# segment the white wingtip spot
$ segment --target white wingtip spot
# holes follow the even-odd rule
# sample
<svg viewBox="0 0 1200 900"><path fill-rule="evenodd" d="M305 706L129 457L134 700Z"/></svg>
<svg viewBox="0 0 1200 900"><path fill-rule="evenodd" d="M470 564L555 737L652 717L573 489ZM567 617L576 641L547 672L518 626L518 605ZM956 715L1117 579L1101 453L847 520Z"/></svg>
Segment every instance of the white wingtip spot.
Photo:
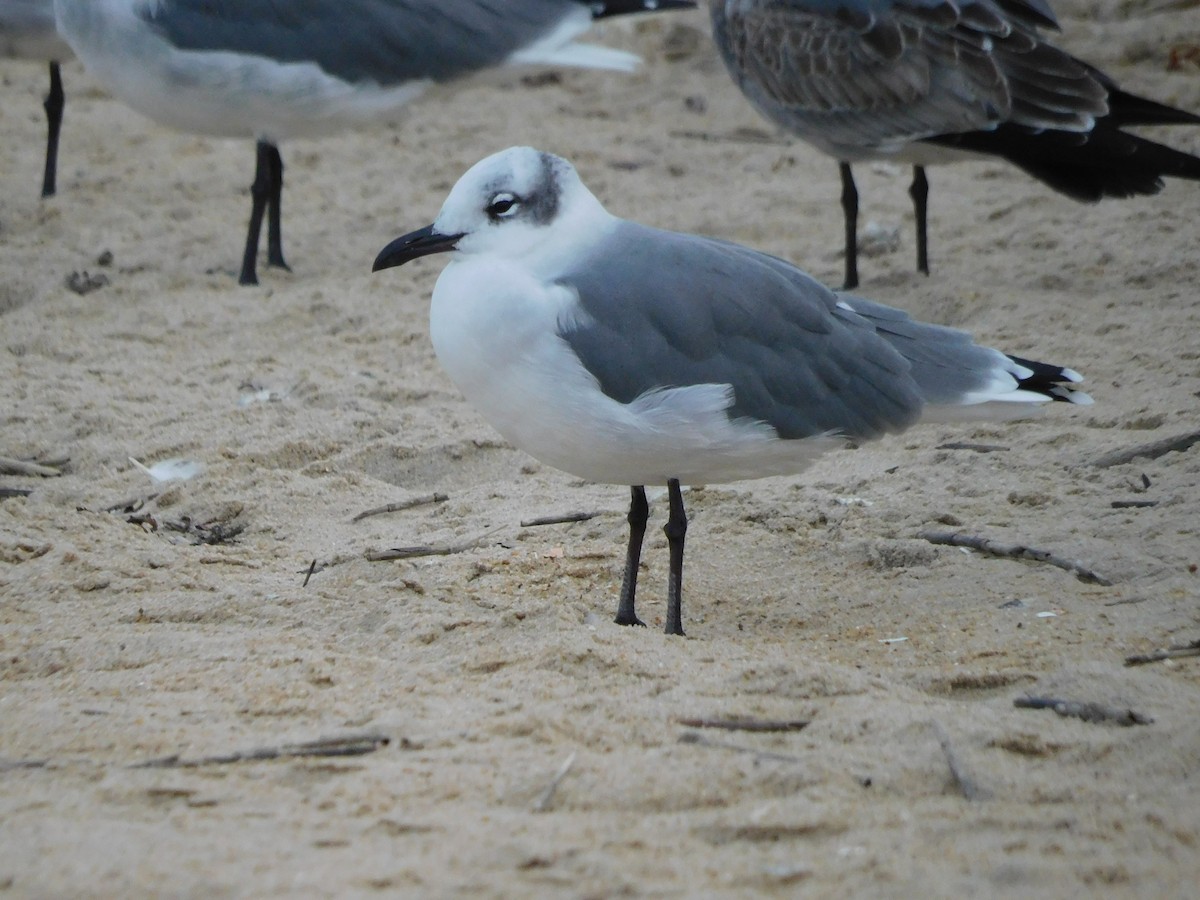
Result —
<svg viewBox="0 0 1200 900"><path fill-rule="evenodd" d="M1033 376L1034 372L1032 369L1013 363L1011 371L1011 374L1015 376L1018 381L1023 381Z"/></svg>
<svg viewBox="0 0 1200 900"><path fill-rule="evenodd" d="M1094 403L1093 398L1088 394L1081 391L1062 388L1058 388L1051 391L1054 396L1076 405L1090 406Z"/></svg>

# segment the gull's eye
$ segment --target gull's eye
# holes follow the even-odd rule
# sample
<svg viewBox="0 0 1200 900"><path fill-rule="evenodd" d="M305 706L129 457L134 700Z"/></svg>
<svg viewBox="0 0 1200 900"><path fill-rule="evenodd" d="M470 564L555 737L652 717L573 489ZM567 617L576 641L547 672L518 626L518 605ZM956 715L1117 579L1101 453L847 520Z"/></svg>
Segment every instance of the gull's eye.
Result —
<svg viewBox="0 0 1200 900"><path fill-rule="evenodd" d="M502 192L495 195L485 211L489 217L493 220L513 215L516 211L520 202L516 195L506 192Z"/></svg>

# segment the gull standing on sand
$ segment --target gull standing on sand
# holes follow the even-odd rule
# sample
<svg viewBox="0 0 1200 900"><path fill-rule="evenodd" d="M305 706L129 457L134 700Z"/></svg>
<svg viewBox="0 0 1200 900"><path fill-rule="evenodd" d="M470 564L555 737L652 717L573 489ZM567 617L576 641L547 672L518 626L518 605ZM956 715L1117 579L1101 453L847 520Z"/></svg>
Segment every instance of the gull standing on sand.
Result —
<svg viewBox="0 0 1200 900"><path fill-rule="evenodd" d="M0 0L0 57L40 61L49 63L50 88L44 103L48 128L42 191L43 198L53 196L56 192L57 155L65 98L61 80L60 63L72 57L71 49L58 35L55 25L54 0Z"/></svg>
<svg viewBox="0 0 1200 900"><path fill-rule="evenodd" d="M839 161L845 228L845 288L857 287L857 195L850 164L876 158L911 163L915 172L910 191L916 215L917 269L928 275L926 165L984 154L1001 157L1063 194L1082 202L1158 193L1164 176L1200 179L1200 159L1125 132L1126 125L1200 124L1200 117L1122 91L1108 75L1046 42L1038 29L1059 29L1046 0L709 0L714 39L733 80L763 116Z"/></svg>
<svg viewBox="0 0 1200 900"><path fill-rule="evenodd" d="M60 31L94 77L122 101L156 121L189 132L257 141L256 176L251 190L253 202L239 283L257 284L256 259L263 215L268 216L268 264L285 268L280 223L283 165L277 144L286 139L317 136L394 119L400 108L434 85L454 81L487 68L520 65L547 65L632 70L639 60L626 52L573 43L598 17L696 6L692 0L403 0L171 0L54 0Z"/></svg>
<svg viewBox="0 0 1200 900"><path fill-rule="evenodd" d="M477 162L453 187L433 225L394 240L376 257L375 271L438 252L453 252L434 289L429 325L436 354L453 381L507 440L550 465L590 481L631 485L630 538L616 622L641 625L635 613L636 581L648 511L644 485L667 484L670 509L666 532L671 550L666 632L681 635L681 576L686 517L679 485L716 483L799 472L829 447L901 431L923 418L1013 417L1044 401L1092 402L1070 385L1082 379L1069 369L1021 359L975 344L964 332L914 321L901 311L851 295L837 294L782 259L720 240L652 228L608 214L565 159L522 146Z"/></svg>

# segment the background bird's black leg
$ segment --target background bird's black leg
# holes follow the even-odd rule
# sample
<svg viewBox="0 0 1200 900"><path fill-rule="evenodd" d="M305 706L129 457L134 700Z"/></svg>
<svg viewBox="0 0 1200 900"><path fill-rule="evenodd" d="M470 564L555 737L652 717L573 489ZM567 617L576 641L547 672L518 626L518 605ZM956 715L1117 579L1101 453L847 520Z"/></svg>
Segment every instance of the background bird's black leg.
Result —
<svg viewBox="0 0 1200 900"><path fill-rule="evenodd" d="M664 529L668 540L670 559L668 586L668 605L664 633L684 636L681 621L681 592L684 540L687 529L687 520L678 479L670 479L668 483L670 507L668 521Z"/></svg>
<svg viewBox="0 0 1200 900"><path fill-rule="evenodd" d="M269 165L270 191L268 202L268 265L291 271L284 258L282 248L281 215L281 202L284 168L280 152L275 145L268 144L269 150L268 161Z"/></svg>
<svg viewBox="0 0 1200 900"><path fill-rule="evenodd" d="M927 202L929 186L924 167L920 166L913 166L913 180L910 186L909 193L913 201L916 227L917 263L918 270L927 276L930 272L927 247Z"/></svg>
<svg viewBox="0 0 1200 900"><path fill-rule="evenodd" d="M841 204L843 209L845 226L845 278L843 288L847 290L856 288L859 283L857 264L857 234L858 196L850 164L842 162L838 164L842 182Z"/></svg>
<svg viewBox="0 0 1200 900"><path fill-rule="evenodd" d="M636 586L643 542L648 516L649 507L643 486L632 486L631 491L632 499L627 519L630 530L626 564L615 623L622 625L636 625L644 627L645 623L637 618L635 610Z"/></svg>
<svg viewBox="0 0 1200 900"><path fill-rule="evenodd" d="M252 210L249 222L241 273L239 277L239 285L257 285L256 260L263 217L271 193L270 152L274 149L270 144L261 141L256 144L256 172L254 181L251 187L252 203Z"/></svg>
<svg viewBox="0 0 1200 900"><path fill-rule="evenodd" d="M49 62L50 88L44 102L44 108L47 116L48 132L42 196L47 197L55 195L58 146L65 100L60 71L60 64L56 62Z"/></svg>

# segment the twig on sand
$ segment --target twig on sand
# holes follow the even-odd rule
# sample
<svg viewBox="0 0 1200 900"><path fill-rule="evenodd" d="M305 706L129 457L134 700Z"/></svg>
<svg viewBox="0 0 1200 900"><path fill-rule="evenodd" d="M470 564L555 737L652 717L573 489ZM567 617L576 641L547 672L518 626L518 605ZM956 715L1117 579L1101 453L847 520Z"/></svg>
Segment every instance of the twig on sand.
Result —
<svg viewBox="0 0 1200 900"><path fill-rule="evenodd" d="M797 756L764 751L754 748L722 741L716 741L708 738L697 732L685 732L679 737L678 742L684 744L691 744L709 748L729 750L740 753L748 753L760 759L793 763L802 763L806 761Z"/></svg>
<svg viewBox="0 0 1200 900"><path fill-rule="evenodd" d="M0 474L33 477L57 477L62 475L60 468L22 460L0 456Z"/></svg>
<svg viewBox="0 0 1200 900"><path fill-rule="evenodd" d="M729 730L739 730L751 732L780 732L799 731L809 725L811 720L770 720L736 717L727 719L691 718L679 718L675 720L680 724L692 728L707 728Z"/></svg>
<svg viewBox="0 0 1200 900"><path fill-rule="evenodd" d="M502 527L496 525L482 534L463 541L440 545L422 545L381 550L369 550L364 554L369 561L388 561L438 555L451 555L475 548Z"/></svg>
<svg viewBox="0 0 1200 900"><path fill-rule="evenodd" d="M1200 442L1200 429L1102 455L1092 462L1093 467L1105 468L1123 464L1138 458L1156 459L1170 452L1183 452Z"/></svg>
<svg viewBox="0 0 1200 900"><path fill-rule="evenodd" d="M1146 602L1147 598L1143 596L1133 596L1135 597L1122 598L1105 603L1104 606L1108 607L1115 606L1140 604L1141 603Z"/></svg>
<svg viewBox="0 0 1200 900"><path fill-rule="evenodd" d="M209 765L221 765L241 762L306 757L331 757L360 756L374 752L390 743L390 737L380 733L359 734L322 738L297 744L286 744L275 747L267 747L193 759L184 759L176 755L158 758L135 764L130 768L194 768Z"/></svg>
<svg viewBox="0 0 1200 900"><path fill-rule="evenodd" d="M750 144L787 146L788 142L763 130L747 128L739 128L727 133L719 133L695 130L676 130L671 132L671 137L710 142L724 142Z"/></svg>
<svg viewBox="0 0 1200 900"><path fill-rule="evenodd" d="M1185 645L1175 645L1147 654L1132 655L1127 657L1123 663L1127 666L1134 666L1180 658L1200 656L1200 639Z"/></svg>
<svg viewBox="0 0 1200 900"><path fill-rule="evenodd" d="M155 492L142 496L134 497L108 505L100 510L105 513L119 513L125 515L135 514L145 507L147 503L157 498L159 493ZM89 511L84 507L78 507L82 511Z"/></svg>
<svg viewBox="0 0 1200 900"><path fill-rule="evenodd" d="M44 759L16 760L6 760L0 759L0 773L20 769L39 769L48 767L49 761Z"/></svg>
<svg viewBox="0 0 1200 900"><path fill-rule="evenodd" d="M1040 709L1052 709L1059 715L1065 717L1075 717L1091 723L1110 723L1126 727L1134 725L1147 725L1153 722L1152 718L1128 708L1114 707L1099 703L1067 700L1057 698L1025 696L1014 699L1014 706L1019 708Z"/></svg>
<svg viewBox="0 0 1200 900"><path fill-rule="evenodd" d="M302 573L306 575L305 587L311 577L335 566L360 559L362 554L356 553L348 553L338 554L325 561L317 559L313 560L309 567L301 570L297 570L297 574Z"/></svg>
<svg viewBox="0 0 1200 900"><path fill-rule="evenodd" d="M957 786L965 798L969 801L985 800L991 796L991 792L977 784L975 780L967 774L953 747L949 736L941 722L935 719L931 724L937 736L951 774Z"/></svg>
<svg viewBox="0 0 1200 900"><path fill-rule="evenodd" d="M523 520L519 523L521 527L532 527L555 524L560 524L587 521L602 514L597 511L588 512L584 511L576 511L563 514L532 518Z"/></svg>
<svg viewBox="0 0 1200 900"><path fill-rule="evenodd" d="M1010 448L1002 445L961 442L949 442L938 445L935 449L944 450L967 450L980 453L1003 452L1008 452Z"/></svg>
<svg viewBox="0 0 1200 900"><path fill-rule="evenodd" d="M423 495L391 503L361 512L354 516L351 521L356 522L369 517L384 514L406 510L418 506L444 502L448 500L448 494L436 492L431 494Z"/></svg>
<svg viewBox="0 0 1200 900"><path fill-rule="evenodd" d="M532 805L531 810L535 812L544 812L549 808L557 789L571 769L576 758L576 752L573 751L562 764L554 776Z"/></svg>
<svg viewBox="0 0 1200 900"><path fill-rule="evenodd" d="M6 487L0 487L0 499L28 496L33 493L31 489L12 488Z"/></svg>
<svg viewBox="0 0 1200 900"><path fill-rule="evenodd" d="M918 533L917 537L935 544L963 547L997 556L1016 559L1027 559L1052 565L1071 572L1082 581L1110 587L1112 582L1076 560L1066 559L1050 552L1020 544L1006 544L980 536L961 533L924 530Z"/></svg>

